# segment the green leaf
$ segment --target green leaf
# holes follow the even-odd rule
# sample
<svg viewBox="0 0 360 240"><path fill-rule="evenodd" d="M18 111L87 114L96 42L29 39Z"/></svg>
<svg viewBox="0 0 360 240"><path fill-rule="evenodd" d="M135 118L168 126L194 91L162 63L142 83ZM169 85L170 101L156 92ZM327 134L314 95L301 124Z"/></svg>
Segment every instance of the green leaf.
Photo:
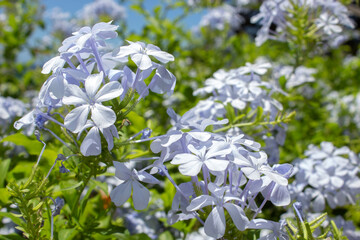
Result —
<svg viewBox="0 0 360 240"><path fill-rule="evenodd" d="M71 240L75 238L78 233L79 232L75 229L62 229L59 231L58 238L60 240Z"/></svg>
<svg viewBox="0 0 360 240"><path fill-rule="evenodd" d="M257 111L256 120L254 121L258 122L261 122L263 115L263 108L261 107L257 107Z"/></svg>
<svg viewBox="0 0 360 240"><path fill-rule="evenodd" d="M232 107L230 103L228 103L225 107L227 113L226 114L227 118L229 119L229 123L232 124L234 123L235 115L235 111L233 107Z"/></svg>
<svg viewBox="0 0 360 240"><path fill-rule="evenodd" d="M9 169L10 163L10 159L6 159L6 160L1 161L0 166L0 188L3 188L4 186L4 182L6 178L7 173Z"/></svg>
<svg viewBox="0 0 360 240"><path fill-rule="evenodd" d="M29 153L30 154L34 155L38 155L40 152L42 148L42 144L38 141L37 140L33 140L26 136L21 133L15 133L17 134L10 135L4 138L3 138L1 142L11 142L17 145L19 145L24 146Z"/></svg>
<svg viewBox="0 0 360 240"><path fill-rule="evenodd" d="M83 184L83 181L80 181L80 182L71 186L64 188L59 189L61 190L55 191L57 192L61 192L70 190L75 189L79 187Z"/></svg>
<svg viewBox="0 0 360 240"><path fill-rule="evenodd" d="M41 208L44 203L42 200L40 203L36 205L33 209L33 211L36 211Z"/></svg>
<svg viewBox="0 0 360 240"><path fill-rule="evenodd" d="M0 240L24 240L24 239L21 235L14 233L12 234L1 236L0 235Z"/></svg>
<svg viewBox="0 0 360 240"><path fill-rule="evenodd" d="M172 240L174 239L172 235L169 231L164 231L166 232L161 233L158 238L160 240Z"/></svg>
<svg viewBox="0 0 360 240"><path fill-rule="evenodd" d="M10 196L10 195L9 191L5 188L0 188L0 203L1 203L0 205L4 205L8 203Z"/></svg>
<svg viewBox="0 0 360 240"><path fill-rule="evenodd" d="M11 219L14 223L20 226L22 226L23 222L24 223L22 219L13 215L12 213L4 212L0 212L0 217L7 217Z"/></svg>
<svg viewBox="0 0 360 240"><path fill-rule="evenodd" d="M145 119L136 113L132 111L127 116L131 123L130 129L135 132L139 132L145 128L146 128L146 124Z"/></svg>
<svg viewBox="0 0 360 240"><path fill-rule="evenodd" d="M36 140L34 140L26 136L21 133L15 133L17 134L10 135L4 138L1 142L11 142L17 145L24 146L28 153L32 155L39 155L43 146L43 144ZM47 149L46 148L42 156L50 160L55 160L57 156L57 152L53 150Z"/></svg>
<svg viewBox="0 0 360 240"><path fill-rule="evenodd" d="M28 176L30 175L31 171L32 171L33 163L26 162L22 162L18 164L9 172L8 177L8 179L14 179L19 180L23 179Z"/></svg>

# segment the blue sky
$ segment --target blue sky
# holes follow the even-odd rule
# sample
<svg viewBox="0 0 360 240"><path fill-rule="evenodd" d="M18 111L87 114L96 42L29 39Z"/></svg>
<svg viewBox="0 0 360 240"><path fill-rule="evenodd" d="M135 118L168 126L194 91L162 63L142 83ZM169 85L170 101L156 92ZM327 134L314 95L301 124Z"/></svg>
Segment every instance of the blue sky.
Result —
<svg viewBox="0 0 360 240"><path fill-rule="evenodd" d="M45 6L45 11L47 11L57 7L61 9L65 12L70 12L73 16L77 12L82 9L84 5L88 4L93 2L93 0L40 0L40 3ZM127 0L124 4L119 4L126 8L126 18L128 30L138 32L140 31L145 23L145 18L130 8L134 1ZM206 10L202 10L204 11L189 14L182 22L186 28L190 29L199 23L202 16L205 14ZM45 35L49 33L49 31L37 30L31 38L30 43L33 44L37 44L38 40ZM151 12L154 7L162 3L160 0L145 0L144 3L147 10ZM28 61L30 57L30 53L26 51L22 51L18 57L19 61ZM171 11L171 17L175 17L181 14L181 10ZM46 21L46 13L44 16ZM114 0L116 2L120 1Z"/></svg>
<svg viewBox="0 0 360 240"><path fill-rule="evenodd" d="M67 12L74 14L82 8L86 4L93 2L93 0L43 0L42 3L45 7L47 11L53 8L58 7ZM144 25L145 19L140 15L129 7L132 3L132 1L127 1L123 5L126 9L127 16L126 20L128 24L129 30L139 31L142 27ZM201 18L204 14L204 11L201 12L193 13L186 17L183 22L187 28L191 28L193 26L198 24ZM144 2L147 10L151 10L157 5L161 4L161 0L145 0ZM174 17L182 13L178 10L172 12ZM117 2L119 1L114 0Z"/></svg>

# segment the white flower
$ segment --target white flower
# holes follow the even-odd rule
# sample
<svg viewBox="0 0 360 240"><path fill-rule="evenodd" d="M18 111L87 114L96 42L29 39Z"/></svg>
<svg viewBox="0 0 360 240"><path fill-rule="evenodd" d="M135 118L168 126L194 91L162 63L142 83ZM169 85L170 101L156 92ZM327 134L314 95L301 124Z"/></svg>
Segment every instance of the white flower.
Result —
<svg viewBox="0 0 360 240"><path fill-rule="evenodd" d="M241 67L238 69L238 73L242 75L248 74L249 73L253 74L254 73L260 75L264 75L267 71L267 69L271 68L271 64L269 63L258 63L252 64L248 62L247 62L244 67Z"/></svg>
<svg viewBox="0 0 360 240"><path fill-rule="evenodd" d="M90 127L91 127L86 136L83 140L81 145L80 148L81 153L85 156L97 156L101 154L101 141L100 132L102 133L106 140L108 144L108 150L111 151L114 145L113 138L114 137L119 138L119 136L116 127L113 125L107 128L99 128L95 125L93 121L89 120L88 120L86 124L84 126L80 131L78 135L78 140L80 137L82 132L86 129Z"/></svg>
<svg viewBox="0 0 360 240"><path fill-rule="evenodd" d="M115 174L116 177L124 182L111 191L110 195L111 199L115 204L115 205L119 206L125 203L130 197L133 191L132 197L135 209L142 210L146 208L148 204L150 196L150 191L138 182L140 181L148 183L155 184L159 183L159 181L147 172L143 171L138 172L134 169L130 170L124 163L114 161L114 165L116 169Z"/></svg>
<svg viewBox="0 0 360 240"><path fill-rule="evenodd" d="M173 164L180 164L179 170L183 175L192 176L196 176L200 171L204 164L212 171L221 171L225 170L229 163L227 160L220 159L214 158L219 156L228 154L232 151L225 142L218 142L214 141L212 146L207 150L206 146L201 147L198 151L193 145L188 145L188 149L195 154L185 153L176 155L171 162Z"/></svg>
<svg viewBox="0 0 360 240"><path fill-rule="evenodd" d="M98 91L103 79L103 72L99 74L94 74L89 76L85 81L85 92L78 86L72 84L68 84L63 101L64 104L78 105L65 117L64 123L66 127L74 133L78 133L86 123L90 110L91 112L91 118L98 128L107 128L114 124L116 120L116 115L114 111L108 107L101 104L102 102L107 101L120 96L122 94L123 90L119 82L114 81L106 84Z"/></svg>
<svg viewBox="0 0 360 240"><path fill-rule="evenodd" d="M339 21L336 17L331 15L331 16L326 12L324 13L322 13L318 19L315 22L318 28L320 29L322 28L324 32L328 35L332 35L334 33L340 33L342 30L342 28L338 25Z"/></svg>
<svg viewBox="0 0 360 240"><path fill-rule="evenodd" d="M225 195L225 188L218 188L215 184L211 183L209 185L209 189L212 195L202 195L193 199L190 204L187 208L187 211L195 211L207 206L211 205L215 206L207 218L205 222L204 229L206 234L217 239L222 237L225 233L226 223L225 219L224 208L227 210L235 225L240 231L244 231L249 223L249 221L241 207L229 201L236 200L240 201L240 199L236 197L230 196Z"/></svg>
<svg viewBox="0 0 360 240"><path fill-rule="evenodd" d="M116 57L121 58L128 56L130 56L130 57L139 68L139 69L144 70L148 69L153 66L153 64L149 56L153 56L154 57L158 60L163 63L166 63L170 61L174 61L174 57L170 54L161 50L160 48L156 46L151 44L145 45L144 43L140 42L135 42L127 41L131 44L129 45L120 47L120 50Z"/></svg>

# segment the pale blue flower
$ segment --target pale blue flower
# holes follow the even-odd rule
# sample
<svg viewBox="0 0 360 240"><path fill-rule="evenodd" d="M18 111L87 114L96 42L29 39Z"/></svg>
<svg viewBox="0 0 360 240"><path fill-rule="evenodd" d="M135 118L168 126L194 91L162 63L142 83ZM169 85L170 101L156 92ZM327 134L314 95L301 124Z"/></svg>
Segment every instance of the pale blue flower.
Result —
<svg viewBox="0 0 360 240"><path fill-rule="evenodd" d="M78 52L84 48L84 47L93 48L92 44L97 44L101 46L105 46L104 40L113 38L117 37L116 29L119 28L115 25L112 25L110 21L110 23L101 22L96 24L91 28L87 26L82 28L76 32L73 33L73 36L67 38L63 41L63 45L59 48L59 52L74 52L72 53Z"/></svg>
<svg viewBox="0 0 360 240"><path fill-rule="evenodd" d="M249 223L248 227L249 229L253 229L270 230L268 231L262 231L261 233L261 237L257 240L288 240L289 238L285 228L286 223L285 220L281 220L280 222L276 222L268 220L262 219L254 219Z"/></svg>
<svg viewBox="0 0 360 240"><path fill-rule="evenodd" d="M249 74L247 73L253 74L264 75L267 71L270 67L271 69L271 64L266 62L267 63L258 63L252 64L248 62L247 62L244 67L240 67L238 70L238 73L242 75Z"/></svg>
<svg viewBox="0 0 360 240"><path fill-rule="evenodd" d="M98 22L101 17L101 16L105 15L109 17L114 21L122 20L126 17L126 13L125 8L118 4L116 1L112 0L96 0L92 2L85 5L84 6L77 14L79 18L84 20L87 25L91 24L95 22Z"/></svg>
<svg viewBox="0 0 360 240"><path fill-rule="evenodd" d="M220 6L212 9L205 15L201 18L199 25L199 27L207 27L211 29L220 30L224 30L226 25L228 24L231 28L232 31L235 31L239 29L241 25L244 21L243 17L238 13L237 9L229 5L225 4L222 6Z"/></svg>
<svg viewBox="0 0 360 240"><path fill-rule="evenodd" d="M107 128L114 124L116 120L116 113L110 108L101 104L102 102L110 100L120 96L122 94L123 90L119 82L114 81L106 84L99 90L101 84L103 80L103 73L95 74L89 76L85 81L85 92L78 86L71 84L67 85L66 93L63 99L63 104L76 105L77 107L67 114L64 121L66 128L77 134L85 124L87 120L89 112L91 112L91 118L99 128Z"/></svg>
<svg viewBox="0 0 360 240"><path fill-rule="evenodd" d="M205 232L208 236L216 238L220 238L224 235L226 227L226 223L225 219L224 208L227 210L235 225L240 231L244 231L247 227L249 223L249 221L241 207L237 205L232 202L233 200L238 201L241 200L236 197L226 194L225 188L218 188L215 184L209 183L209 191L211 192L211 196L207 195L202 195L197 197L192 200L190 204L187 208L188 211L195 211L210 205L212 205L213 209L207 218L205 222L204 228Z"/></svg>
<svg viewBox="0 0 360 240"><path fill-rule="evenodd" d="M334 34L335 33L339 33L343 30L342 29L338 24L339 24L339 20L334 16L330 15L326 12L324 14L323 12L315 22L318 28L323 30L325 34L330 35Z"/></svg>
<svg viewBox="0 0 360 240"><path fill-rule="evenodd" d="M170 61L174 61L174 57L170 54L161 50L160 48L156 46L151 44L145 45L144 43L140 42L135 42L127 41L131 44L129 45L120 47L120 50L117 56L117 57L122 58L128 56L133 60L140 70L145 70L150 68L154 65L150 57L151 56L155 57L158 60L163 63L166 63Z"/></svg>
<svg viewBox="0 0 360 240"><path fill-rule="evenodd" d="M108 150L111 151L114 145L113 139L114 137L119 138L119 136L116 127L112 125L106 128L100 128L96 126L94 122L88 119L86 123L83 127L79 132L78 137L79 140L81 134L85 129L90 128L91 128L87 133L86 137L84 138L80 147L80 149L81 153L85 156L96 156L101 154L102 149L100 132L102 133L106 140L108 144Z"/></svg>
<svg viewBox="0 0 360 240"><path fill-rule="evenodd" d="M139 172L134 169L130 170L126 165L126 164L114 161L114 165L116 169L115 174L116 177L123 181L120 185L113 189L110 195L111 199L117 207L123 204L130 198L132 191L132 198L134 205L135 209L142 210L146 208L148 204L150 197L150 193L148 189L143 186L140 182L144 182L152 184L158 184L159 182L158 180L148 173L144 171L139 171Z"/></svg>
<svg viewBox="0 0 360 240"><path fill-rule="evenodd" d="M226 143L218 142L214 141L209 149L205 146L199 146L202 148L197 149L192 145L188 145L188 148L192 154L188 153L179 154L175 156L171 162L173 164L180 165L179 170L183 175L192 176L196 176L200 171L204 164L210 171L224 171L230 162L220 157L230 153L232 150L228 148Z"/></svg>

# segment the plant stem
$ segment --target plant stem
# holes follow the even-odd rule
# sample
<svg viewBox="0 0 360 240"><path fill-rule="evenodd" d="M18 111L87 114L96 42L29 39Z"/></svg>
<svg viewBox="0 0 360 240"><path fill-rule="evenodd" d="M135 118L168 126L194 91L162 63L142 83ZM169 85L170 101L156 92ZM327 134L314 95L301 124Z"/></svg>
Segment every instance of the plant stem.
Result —
<svg viewBox="0 0 360 240"><path fill-rule="evenodd" d="M76 206L80 205L79 204L79 201L82 194L82 193L90 180L92 175L92 173L91 175L92 170L89 175L85 180L83 183L83 185L80 190L78 195L77 196L75 202L74 200L74 204L71 210L71 213L74 215L78 217L78 213L76 210L76 214L73 214L75 212Z"/></svg>

